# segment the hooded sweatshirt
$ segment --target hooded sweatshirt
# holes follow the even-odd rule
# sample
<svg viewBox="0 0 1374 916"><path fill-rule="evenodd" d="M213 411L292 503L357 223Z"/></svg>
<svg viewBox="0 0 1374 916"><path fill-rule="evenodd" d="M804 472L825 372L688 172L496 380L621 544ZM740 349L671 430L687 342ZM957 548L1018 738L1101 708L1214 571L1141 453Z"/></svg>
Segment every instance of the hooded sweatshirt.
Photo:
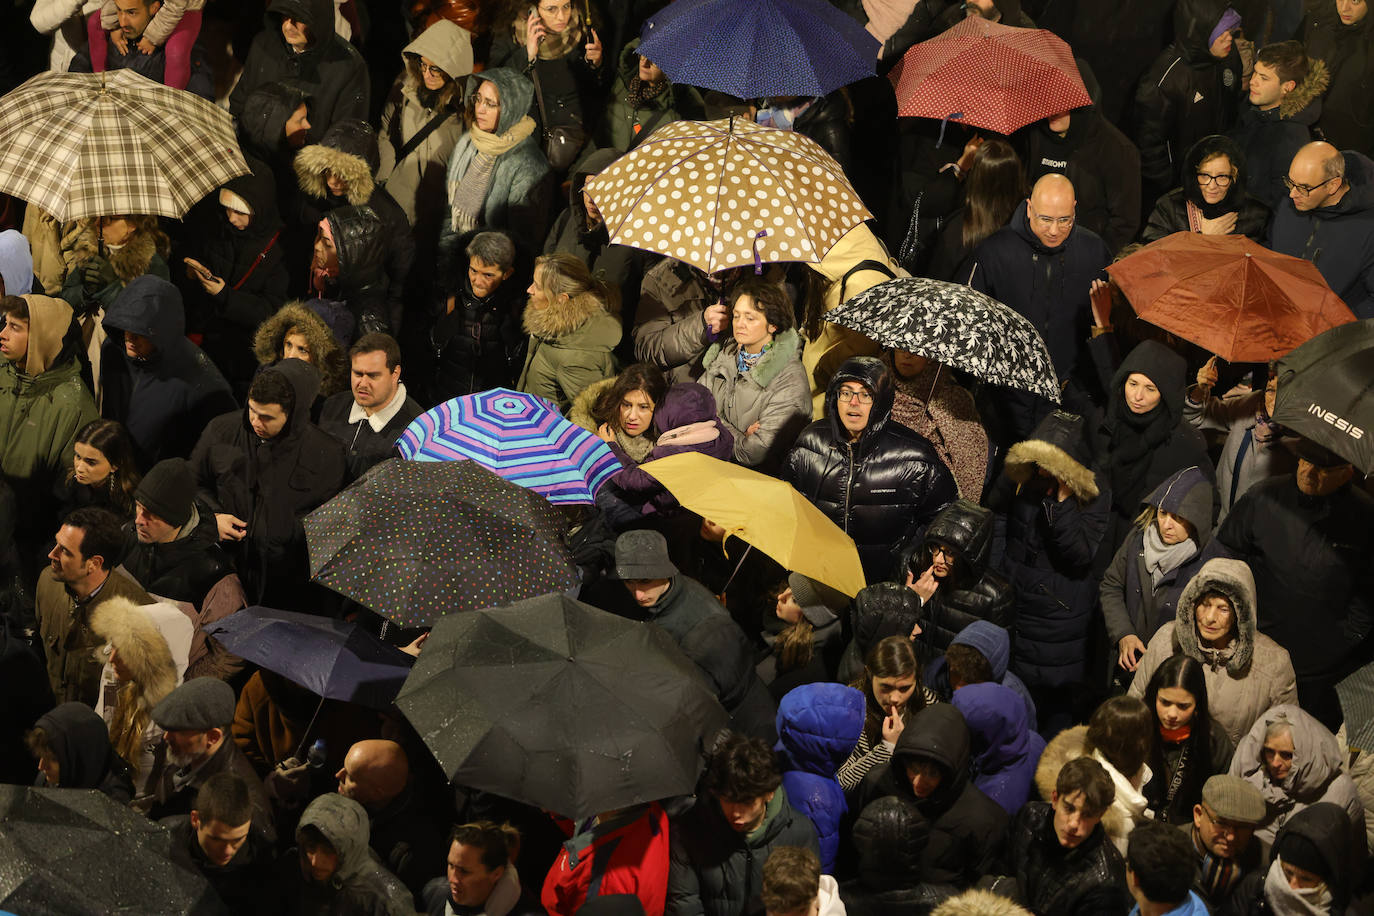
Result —
<svg viewBox="0 0 1374 916"><path fill-rule="evenodd" d="M994 683L969 684L955 691L951 703L963 714L971 735L973 784L1005 809L1012 816L1031 798L1035 769L1046 742L1038 733L1030 730L1024 702L1012 689Z"/></svg>
<svg viewBox="0 0 1374 916"><path fill-rule="evenodd" d="M108 725L89 705L74 701L60 704L37 720L35 727L43 730L59 767L59 784L62 788L99 790L103 794L123 804L129 803L134 796L129 765L116 754L110 743ZM47 785L46 778L40 775L35 785Z"/></svg>
<svg viewBox="0 0 1374 916"><path fill-rule="evenodd" d="M318 797L307 806L301 817L296 834L299 845L303 828L312 827L321 833L339 855L335 873L321 885L307 877L301 878L301 893L291 911L299 916L337 916L343 914L365 913L371 916L414 916L415 909L412 895L399 880L379 863L369 847L369 821L366 810L358 803L334 792Z"/></svg>
<svg viewBox="0 0 1374 916"><path fill-rule="evenodd" d="M994 682L1013 690L1021 698L1026 709L1028 728L1038 730L1036 707L1025 684L1009 667L1011 656L1011 638L1007 629L985 620L976 620L963 627L949 645L965 645L976 650L988 660ZM927 686L937 691L941 698L947 699L953 695L949 679L946 657L942 655L926 668L923 680Z"/></svg>

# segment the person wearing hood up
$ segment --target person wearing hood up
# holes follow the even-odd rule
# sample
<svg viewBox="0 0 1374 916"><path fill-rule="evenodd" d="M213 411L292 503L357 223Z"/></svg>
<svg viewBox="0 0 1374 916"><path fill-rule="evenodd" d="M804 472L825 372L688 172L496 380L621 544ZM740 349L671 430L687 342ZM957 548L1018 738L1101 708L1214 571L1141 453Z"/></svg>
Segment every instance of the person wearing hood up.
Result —
<svg viewBox="0 0 1374 916"><path fill-rule="evenodd" d="M1209 711L1233 745L1241 740L1257 717L1273 705L1297 703L1297 684L1287 649L1256 629L1257 605L1255 583L1250 567L1241 561L1215 557L1206 561L1179 593L1175 620L1166 622L1155 634L1136 668L1129 694L1143 698L1156 669L1174 654L1185 654L1202 664L1207 688Z"/></svg>
<svg viewBox="0 0 1374 916"><path fill-rule="evenodd" d="M413 896L400 881L377 861L368 846L369 820L363 805L336 793L330 793L318 797L305 808L297 828L295 853L283 859L284 911L303 916L415 916Z"/></svg>
<svg viewBox="0 0 1374 916"><path fill-rule="evenodd" d="M265 27L253 38L241 76L229 98L229 110L237 119L244 116L248 97L259 87L271 82L289 82L310 95L308 138L316 143L335 122L348 118L367 118L369 110L370 84L366 64L357 50L345 39L335 33L334 0L272 0L264 17Z"/></svg>
<svg viewBox="0 0 1374 916"><path fill-rule="evenodd" d="M659 127L680 120L691 120L705 117L704 102L697 88L673 83L656 64L638 53L640 38L635 38L626 45L619 55L618 69L607 103L593 135L597 146L623 153L633 149Z"/></svg>
<svg viewBox="0 0 1374 916"><path fill-rule="evenodd" d="M1255 241L1262 241L1267 233L1270 216L1268 205L1247 192L1248 166L1243 153L1229 137L1216 134L1201 138L1189 149L1182 166L1181 185L1159 197L1140 236L1142 242L1149 243L1177 232L1193 232L1208 235L1243 235Z"/></svg>
<svg viewBox="0 0 1374 916"><path fill-rule="evenodd" d="M1240 15L1227 4L1228 0L1179 0L1173 11L1175 41L1161 53L1141 79L1135 97L1136 138L1141 154L1141 173L1151 198L1180 183L1183 155L1202 137L1226 132L1235 122L1243 84L1241 60L1233 38L1242 25Z"/></svg>
<svg viewBox="0 0 1374 916"><path fill-rule="evenodd" d="M1374 148L1374 120L1370 109L1371 97L1374 93L1374 19L1368 15L1368 4L1362 0L1316 0L1303 6L1303 24L1298 35L1305 42L1308 56L1325 62L1330 72L1330 84L1323 100L1322 112L1316 127L1319 133L1338 148L1368 151Z"/></svg>
<svg viewBox="0 0 1374 916"><path fill-rule="evenodd" d="M969 684L955 691L951 703L964 716L971 738L973 784L1005 809L1013 817L1031 796L1036 765L1045 747L1045 740L1030 728L1025 703L1012 689L993 683Z"/></svg>
<svg viewBox="0 0 1374 916"><path fill-rule="evenodd" d="M34 786L79 789L93 789L124 805L133 800L134 790L130 766L113 749L107 724L89 705L75 700L60 704L39 718L26 737L27 744L37 761L38 773Z"/></svg>
<svg viewBox="0 0 1374 916"><path fill-rule="evenodd" d="M1200 467L1183 468L1159 485L1144 501L1145 508L1115 554L1102 579L1099 595L1110 647L1123 671L1133 673L1155 632L1174 619L1179 595L1203 563L1203 550L1211 536L1214 489Z"/></svg>
<svg viewBox="0 0 1374 916"><path fill-rule="evenodd" d="M20 296L30 293L33 289L35 282L32 253L28 239L16 229L7 229L0 233L0 296Z"/></svg>
<svg viewBox="0 0 1374 916"><path fill-rule="evenodd" d="M968 728L961 713L951 705L936 703L918 711L898 738L890 765L870 771L859 788L855 803L860 810L881 796L894 795L913 802L931 824L931 835L922 861L925 880L967 887L991 870L1001 851L1009 819L1006 811L974 785L969 772L971 744Z"/></svg>
<svg viewBox="0 0 1374 916"><path fill-rule="evenodd" d="M1251 193L1272 210L1276 210L1289 194L1283 181L1289 165L1299 149L1313 139L1313 126L1322 114L1322 96L1330 82L1328 67L1321 59L1309 58L1300 41L1283 41L1258 49L1249 85L1248 104L1243 106L1235 126L1227 133L1243 153Z"/></svg>
<svg viewBox="0 0 1374 916"><path fill-rule="evenodd" d="M1259 916L1263 914L1312 914L1316 916L1354 916L1365 911L1352 899L1361 871L1344 840L1350 829L1349 815L1338 805L1322 801L1298 812L1277 832L1268 870L1245 876L1221 913L1227 916Z"/></svg>
<svg viewBox="0 0 1374 916"><path fill-rule="evenodd" d="M100 381L102 416L120 421L127 428L141 467L151 467L163 458L186 456L206 425L218 414L236 407L229 384L206 354L185 336L185 316L180 293L168 280L147 274L132 281L109 306L102 323L110 335L104 346Z"/></svg>
<svg viewBox="0 0 1374 916"><path fill-rule="evenodd" d="M962 629L953 639L943 655L933 660L924 672L924 684L947 702L957 690L972 684L995 683L1012 689L1021 699L1026 709L1028 724L1032 730L1038 730L1037 708L1026 685L1009 667L1011 656L1011 638L1007 629L985 620L974 620Z"/></svg>
<svg viewBox="0 0 1374 916"><path fill-rule="evenodd" d="M774 606L773 620L764 619L761 637L769 652L756 664L756 670L774 698L779 701L797 686L833 681L839 655L843 648L844 627L840 616L849 606L849 597L819 581L791 571L782 585Z"/></svg>
<svg viewBox="0 0 1374 916"><path fill-rule="evenodd" d="M263 368L274 365L283 359L299 359L315 367L320 374L321 384L320 399L327 398L348 389L349 364L347 350L328 323L325 315L297 300L285 303L258 326L253 336L251 354L256 360L253 377Z"/></svg>
<svg viewBox="0 0 1374 916"><path fill-rule="evenodd" d="M348 205L329 210L317 225L310 264L309 298L306 304L323 319L341 346L349 344L359 335L375 332L389 333L390 309L388 305L388 285L384 268L386 247L383 241L384 223L372 207Z"/></svg>
<svg viewBox="0 0 1374 916"><path fill-rule="evenodd" d="M925 878L924 855L930 836L930 824L913 802L898 796L887 796L875 800L863 809L853 824L850 837L857 853L857 876L842 883L840 893L849 916L925 916L939 903L959 893L954 885L928 883Z"/></svg>
<svg viewBox="0 0 1374 916"><path fill-rule="evenodd" d="M926 438L890 418L895 394L891 371L881 360L871 357L854 357L842 364L829 383L824 417L803 430L786 458L779 474L855 540L868 582L882 581L892 572L893 556L898 547L934 520L938 513L957 498L957 488L947 467Z"/></svg>
<svg viewBox="0 0 1374 916"><path fill-rule="evenodd" d="M498 67L475 74L468 81L464 119L467 129L448 160L446 180L449 212L442 221L438 243L436 277L452 279L458 238L476 227L508 232L524 251L536 251L545 236L552 190L549 164L536 139L534 119L528 115L534 87L519 71Z"/></svg>
<svg viewBox="0 0 1374 916"><path fill-rule="evenodd" d="M216 224L217 231L196 250L197 257L183 257L188 279L194 281L187 306L191 326L201 328L201 347L226 376L237 399L243 398L256 368L251 351L254 330L286 300L289 280L282 239L284 228L277 210L276 188L272 175L260 163L258 170L235 178L219 190L218 200L225 217Z"/></svg>
<svg viewBox="0 0 1374 916"><path fill-rule="evenodd" d="M763 868L761 901L768 916L846 916L846 907L839 894L837 882L827 869L823 870L821 861L812 850L801 847L778 847L769 856Z"/></svg>
<svg viewBox="0 0 1374 916"><path fill-rule="evenodd" d="M272 177L278 214L289 214L297 183L292 165L295 153L309 141L311 95L298 85L285 82L268 82L258 87L246 96L241 113L236 116L236 135L246 162L254 174L266 174Z"/></svg>
<svg viewBox="0 0 1374 916"><path fill-rule="evenodd" d="M1088 367L1080 352L1087 338L1090 319L1090 290L1093 280L1105 278L1104 269L1111 261L1111 253L1101 238L1087 227L1076 225L1076 192L1070 179L1053 172L1038 179L1025 203L1017 208L1009 224L982 242L973 252L974 265L967 285L1012 308L1032 323L1045 341L1058 378L1064 380L1064 408L1085 412L1087 397L1075 373ZM1049 401L1009 390L1005 393L1007 434L1013 443L1026 438L1053 408Z"/></svg>
<svg viewBox="0 0 1374 916"><path fill-rule="evenodd" d="M774 750L779 756L783 772L782 783L794 807L811 820L819 838L821 867L826 875L834 873L839 852L841 825L848 810L843 791L834 775L854 748L864 724L865 702L863 694L855 688L833 683L815 683L797 687L784 696L779 704L776 723L779 738Z"/></svg>
<svg viewBox="0 0 1374 916"><path fill-rule="evenodd" d="M1374 318L1374 161L1358 150L1341 151L1329 143L1318 141L1303 146L1294 156L1283 182L1289 189L1288 200L1278 205L1269 234L1269 247L1278 252L1310 260L1330 286L1360 319Z"/></svg>
<svg viewBox="0 0 1374 916"><path fill-rule="evenodd" d="M335 122L324 134L318 143L303 147L292 162L301 195L296 200L294 226L315 228L327 213L346 207L369 207L382 222L383 269L385 276L386 318L391 328L399 331L403 321L403 307L408 280L415 258L416 247L406 212L375 178L380 162L378 137L371 125L361 120L350 118ZM288 237L291 266L304 265L303 249L311 235L301 238L298 232Z"/></svg>
<svg viewBox="0 0 1374 916"><path fill-rule="evenodd" d="M250 603L289 608L309 582L302 517L336 494L344 484L347 468L343 445L310 421L309 412L319 387L319 372L299 359L286 359L259 373L250 389L246 409L226 413L210 421L189 459L200 489L200 498L215 511L220 537L233 554Z"/></svg>

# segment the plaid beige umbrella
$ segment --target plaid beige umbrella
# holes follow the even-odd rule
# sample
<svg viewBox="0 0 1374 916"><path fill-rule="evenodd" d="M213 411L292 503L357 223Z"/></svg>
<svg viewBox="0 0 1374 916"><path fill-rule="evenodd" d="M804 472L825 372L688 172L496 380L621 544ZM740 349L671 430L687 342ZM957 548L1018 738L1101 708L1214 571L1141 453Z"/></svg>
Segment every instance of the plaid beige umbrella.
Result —
<svg viewBox="0 0 1374 916"><path fill-rule="evenodd" d="M705 122L679 121L665 126L587 183L586 189L605 219L611 242L668 255L710 273L742 265L789 261L818 262L849 230L871 216L835 160L818 144L799 133L763 127L738 117Z"/></svg>
<svg viewBox="0 0 1374 916"><path fill-rule="evenodd" d="M58 220L106 215L151 214L180 218L193 204L234 177L248 171L236 141L232 118L226 111L193 94L163 86L126 69L97 74L47 72L34 77L0 99L0 190L37 205Z"/></svg>

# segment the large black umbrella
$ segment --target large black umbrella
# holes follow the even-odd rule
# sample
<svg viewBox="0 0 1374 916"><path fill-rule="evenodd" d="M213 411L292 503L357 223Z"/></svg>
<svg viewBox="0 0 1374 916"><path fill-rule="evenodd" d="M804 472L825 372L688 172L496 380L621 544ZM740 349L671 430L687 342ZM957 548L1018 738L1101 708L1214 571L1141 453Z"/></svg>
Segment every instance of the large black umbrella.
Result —
<svg viewBox="0 0 1374 916"><path fill-rule="evenodd" d="M434 628L396 702L454 782L535 805L575 819L639 803L692 792L700 772L703 743L729 719L696 666L661 628L615 616L556 593L504 607L444 618Z"/></svg>
<svg viewBox="0 0 1374 916"><path fill-rule="evenodd" d="M1278 364L1275 422L1349 460L1364 474L1374 473L1374 318L1336 326L1311 339L1294 350Z"/></svg>
<svg viewBox="0 0 1374 916"><path fill-rule="evenodd" d="M563 527L557 510L537 493L504 480L474 462L416 462L390 458L304 519L313 579L404 626L425 626L453 612L491 607L549 592L569 589L577 583L576 567L562 537Z"/></svg>
<svg viewBox="0 0 1374 916"><path fill-rule="evenodd" d="M25 916L104 916L111 914L220 914L226 911L203 877L171 862L168 856L171 839L168 831L97 791L72 789L43 789L0 785L0 908Z"/></svg>

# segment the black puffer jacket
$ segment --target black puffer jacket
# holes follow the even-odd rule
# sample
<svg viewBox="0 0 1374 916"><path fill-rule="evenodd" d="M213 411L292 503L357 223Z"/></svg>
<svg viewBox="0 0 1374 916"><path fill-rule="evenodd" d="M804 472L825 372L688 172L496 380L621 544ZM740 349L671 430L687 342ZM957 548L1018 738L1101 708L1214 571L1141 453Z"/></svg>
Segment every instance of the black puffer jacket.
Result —
<svg viewBox="0 0 1374 916"><path fill-rule="evenodd" d="M1192 231L1188 210L1189 202L1206 218L1216 218L1231 212L1237 212L1236 226L1231 234L1243 235L1262 243L1268 231L1270 211L1265 203L1248 193L1246 187L1249 166L1244 154L1232 140L1225 136L1213 135L1201 139L1189 150L1184 163L1182 185L1159 197L1141 235L1141 241L1149 243L1179 231ZM1224 197L1215 204L1208 204L1202 196L1201 189L1195 177L1204 161L1220 153L1225 154L1237 171L1237 177ZM1283 174L1288 171L1285 164Z"/></svg>
<svg viewBox="0 0 1374 916"><path fill-rule="evenodd" d="M339 265L337 281L325 304L313 305L343 343L350 343L359 336L374 331L390 333L387 298L387 283L382 264L385 252L383 238L384 224L369 206L347 206L328 211L327 217L336 248ZM348 333L339 333L346 326Z"/></svg>
<svg viewBox="0 0 1374 916"><path fill-rule="evenodd" d="M1082 681L1086 672L1088 629L1096 602L1097 585L1092 566L1110 521L1111 494L1105 482L1092 469L1082 418L1056 410L1041 423L1032 437L1011 447L1003 471L986 502L998 515L999 539L1005 544L1002 571L1017 590L1013 669L1028 686L1060 686ZM1041 467L1068 486L1071 494L1060 502L1052 481L1036 475Z"/></svg>
<svg viewBox="0 0 1374 916"><path fill-rule="evenodd" d="M1330 73L1330 86L1324 99L1318 127L1327 140L1340 149L1354 149L1368 154L1374 151L1374 51L1374 19L1367 14L1357 23L1347 26L1340 21L1335 4L1324 0L1309 0L1305 4L1302 33L1309 57L1324 61Z"/></svg>
<svg viewBox="0 0 1374 916"><path fill-rule="evenodd" d="M1023 902L1034 912L1051 916L1094 916L1107 913L1126 913L1133 904L1126 890L1125 866L1122 858L1100 824L1076 847L1067 850L1059 842L1053 825L1054 809L1044 801L1030 801L1018 812L1010 828L1002 873L1016 878Z"/></svg>
<svg viewBox="0 0 1374 916"><path fill-rule="evenodd" d="M1002 850L1009 818L1004 810L974 785L969 777L970 737L961 713L951 705L937 702L914 713L897 742L890 765L871 771L857 790L860 809L883 796L896 796L912 802L930 823L930 838L923 855L921 873L930 882L967 887L983 875L990 873ZM943 778L933 793L925 798L916 798L906 771L908 762L932 761L941 768Z"/></svg>
<svg viewBox="0 0 1374 916"><path fill-rule="evenodd" d="M165 543L145 543L138 540L132 524L126 526L125 553L122 564L127 573L151 594L189 603L199 609L209 590L226 576L235 572L232 562L218 542L219 538L215 516L208 506L203 504L196 507L199 523L186 535Z"/></svg>
<svg viewBox="0 0 1374 916"><path fill-rule="evenodd" d="M815 141L824 149L831 154L847 173L852 170L851 139L853 131L854 112L845 89L839 89L829 95L816 99L807 110L797 117L793 125L793 130Z"/></svg>
<svg viewBox="0 0 1374 916"><path fill-rule="evenodd" d="M926 916L945 900L959 892L955 886L926 883L921 863L930 837L930 824L911 801L897 796L887 796L876 800L863 809L854 823L851 834L858 858L858 878L840 884L840 892L848 914L852 916Z"/></svg>
<svg viewBox="0 0 1374 916"><path fill-rule="evenodd" d="M255 36L249 50L242 75L229 100L230 110L235 117L243 116L247 97L259 87L270 82L289 82L311 95L308 139L314 143L337 121L347 118L368 118L370 84L365 62L353 46L334 32L334 5L332 0L272 0L265 17L265 28ZM302 53L296 53L286 44L281 31L282 17L289 17L306 24L311 31L311 43Z"/></svg>
<svg viewBox="0 0 1374 916"><path fill-rule="evenodd" d="M833 376L826 394L825 417L804 429L786 458L780 475L854 539L869 582L889 578L897 547L923 529L943 507L958 497L953 477L928 440L908 428L890 420L895 391L889 368L875 357L858 357L847 360ZM837 402L840 386L856 381L874 394L867 425L857 442L852 442L840 419Z"/></svg>
<svg viewBox="0 0 1374 916"><path fill-rule="evenodd" d="M1174 10L1174 43L1164 50L1141 80L1136 96L1137 143L1141 154L1141 172L1147 186L1158 192L1179 184L1183 155L1202 137L1227 131L1236 121L1242 83L1242 66L1235 47L1222 61L1211 56L1208 39L1227 7L1227 0L1178 0Z"/></svg>

